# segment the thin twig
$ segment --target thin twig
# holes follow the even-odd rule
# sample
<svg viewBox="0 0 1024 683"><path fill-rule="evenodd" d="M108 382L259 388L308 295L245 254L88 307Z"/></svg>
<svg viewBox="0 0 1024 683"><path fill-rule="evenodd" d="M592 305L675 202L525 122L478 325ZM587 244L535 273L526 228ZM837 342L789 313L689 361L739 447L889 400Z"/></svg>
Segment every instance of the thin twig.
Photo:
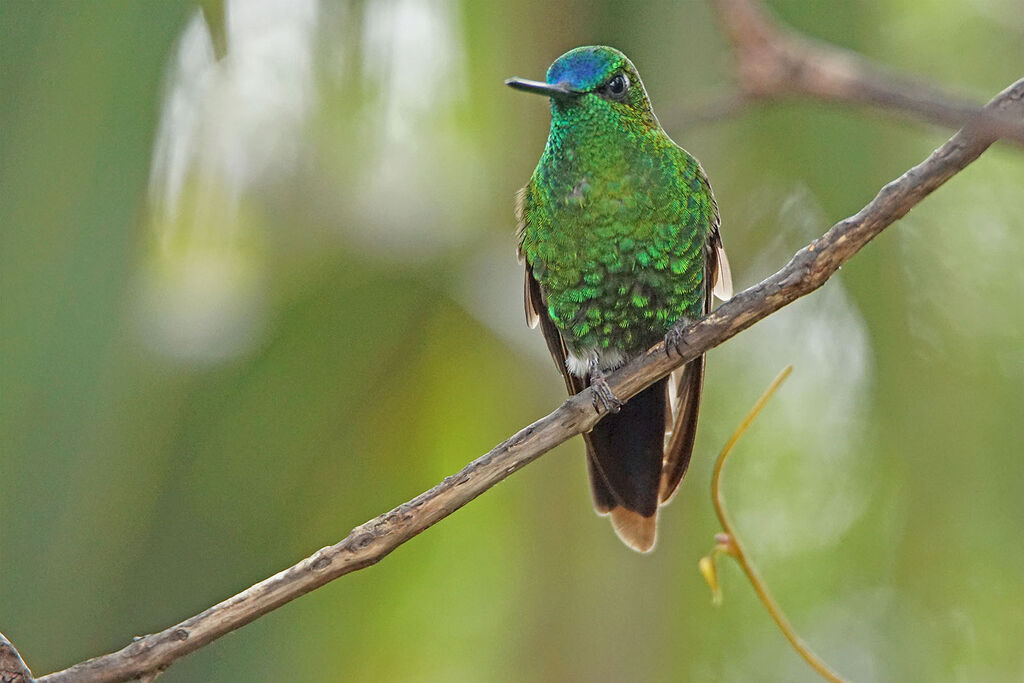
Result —
<svg viewBox="0 0 1024 683"><path fill-rule="evenodd" d="M769 591L763 580L746 554L727 512L721 488L721 476L725 462L735 445L777 389L792 371L792 366L787 366L771 383L723 448L714 466L711 488L714 508L724 533L717 536L718 544L707 562L712 563L709 568L703 559L700 567L718 597L717 580L708 577L714 577L714 557L721 553L732 556L740 565L759 598L775 623L796 652L818 673L825 679L834 683L843 683L843 679L815 654L796 632Z"/></svg>
<svg viewBox="0 0 1024 683"><path fill-rule="evenodd" d="M870 62L860 55L812 39L780 23L756 0L712 0L712 4L725 33L732 44L739 94L711 102L713 116L721 110L722 105L797 96L856 105L868 104L916 120L922 120L953 128L975 125L992 135L1024 146L1024 123L1018 118L1006 117L920 80L894 73ZM705 115L698 109L688 115L700 122Z"/></svg>
<svg viewBox="0 0 1024 683"><path fill-rule="evenodd" d="M322 549L303 561L166 630L139 639L121 650L95 658L39 679L49 683L75 681L125 681L167 667L175 660L289 602L345 574L373 565L401 545L554 447L593 427L602 415L596 412L591 388L565 401L560 408L509 438L453 476L409 502L358 527L339 543ZM608 377L608 385L616 396L626 400L678 367L718 345L791 302L817 289L842 265L885 228L904 215L921 200L981 155L995 139L990 132L964 129L912 169L882 188L874 199L857 214L838 223L795 255L788 265L760 283L740 293L701 320L685 328L678 353L668 354L662 342ZM989 110L1024 115L1024 78L998 95L988 106Z"/></svg>

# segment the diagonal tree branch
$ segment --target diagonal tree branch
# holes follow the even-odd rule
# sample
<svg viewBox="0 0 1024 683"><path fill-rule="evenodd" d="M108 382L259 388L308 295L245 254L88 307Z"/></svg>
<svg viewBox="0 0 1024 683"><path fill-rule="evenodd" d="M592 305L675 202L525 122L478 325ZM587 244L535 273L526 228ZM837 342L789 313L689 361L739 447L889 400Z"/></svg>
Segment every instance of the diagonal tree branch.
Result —
<svg viewBox="0 0 1024 683"><path fill-rule="evenodd" d="M860 55L809 38L778 22L758 0L712 0L712 6L732 47L739 92L713 99L680 116L688 123L697 123L718 119L724 114L733 113L750 102L799 96L840 103L861 105L868 104L917 120L922 120L953 128L959 128L969 123L984 128L993 135L1024 146L1024 122L980 106L969 100L905 75L901 75L871 63Z"/></svg>
<svg viewBox="0 0 1024 683"><path fill-rule="evenodd" d="M287 603L339 577L377 563L403 543L445 517L552 448L593 427L602 415L594 411L593 392L589 389L565 401L557 410L522 430L435 487L412 500L360 526L338 544L324 548L295 565L166 630L139 639L121 650L86 661L38 680L50 683L77 681L125 681L163 670L177 659ZM991 128L979 122L959 132L922 162L882 188L874 199L858 213L838 223L799 252L783 268L760 283L744 291L686 329L678 353L670 356L662 343L608 377L609 386L618 397L627 399L685 362L718 345L796 299L817 289L840 267L872 239L963 168L979 157L996 139ZM1024 119L1024 78L995 97L985 109L992 116Z"/></svg>

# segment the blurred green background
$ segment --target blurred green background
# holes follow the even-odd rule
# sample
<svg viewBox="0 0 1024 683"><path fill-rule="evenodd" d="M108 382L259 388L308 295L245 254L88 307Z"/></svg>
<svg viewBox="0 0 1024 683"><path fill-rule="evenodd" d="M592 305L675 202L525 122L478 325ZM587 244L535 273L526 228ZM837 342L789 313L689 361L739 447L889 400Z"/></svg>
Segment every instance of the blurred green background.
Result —
<svg viewBox="0 0 1024 683"><path fill-rule="evenodd" d="M547 135L546 103L503 87L505 76L542 77L552 59L578 44L611 43L634 58L668 133L702 160L716 189L737 287L751 286L943 141L949 132L862 110L802 101L756 106L723 121L689 127L680 112L731 87L729 51L705 2L390 0L367 2L232 0L213 34L191 2L1 2L0 20L0 625L38 675L123 646L134 636L167 627L340 539L354 526L412 497L557 405L565 392L538 333L525 328L513 246L512 193L528 179ZM652 681L815 680L781 638L735 566L723 565L724 605L715 609L695 566L718 530L707 495L712 457L773 375L793 362L794 376L741 444L726 474L725 491L750 552L802 635L838 670L858 681L1022 680L1024 620L1024 351L1024 210L1024 153L997 146L870 245L824 287L711 353L695 461L677 502L663 511L658 549L636 556L592 513L580 440L565 444L373 567L319 590L175 664L161 680ZM974 2L777 0L772 9L794 27L983 100L1023 75L1024 15L1017 0ZM212 43L228 46L218 63Z"/></svg>

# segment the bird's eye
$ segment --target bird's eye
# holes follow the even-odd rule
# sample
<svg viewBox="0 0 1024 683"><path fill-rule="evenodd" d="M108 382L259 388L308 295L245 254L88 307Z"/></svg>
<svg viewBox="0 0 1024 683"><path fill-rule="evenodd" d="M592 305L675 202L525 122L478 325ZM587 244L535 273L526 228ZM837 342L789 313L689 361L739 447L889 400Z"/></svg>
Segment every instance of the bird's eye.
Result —
<svg viewBox="0 0 1024 683"><path fill-rule="evenodd" d="M629 80L627 76L620 73L615 76L605 85L604 90L607 96L616 99L620 99L625 96L629 88Z"/></svg>

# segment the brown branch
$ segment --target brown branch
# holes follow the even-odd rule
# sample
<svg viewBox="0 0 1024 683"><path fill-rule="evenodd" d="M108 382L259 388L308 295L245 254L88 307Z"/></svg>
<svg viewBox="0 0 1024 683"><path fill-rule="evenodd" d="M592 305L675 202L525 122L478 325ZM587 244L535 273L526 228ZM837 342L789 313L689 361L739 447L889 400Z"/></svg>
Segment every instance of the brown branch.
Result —
<svg viewBox="0 0 1024 683"><path fill-rule="evenodd" d="M589 389L565 401L557 410L524 429L422 495L358 527L338 544L321 549L310 557L191 618L158 633L141 638L119 651L95 658L39 679L48 683L76 681L125 681L168 667L175 660L289 602L341 576L377 563L394 549L464 505L550 449L593 427L600 417L593 407L594 393ZM875 198L857 214L838 223L794 256L790 263L764 281L744 291L686 329L677 354L669 355L661 343L607 378L616 396L626 400L669 372L728 339L796 299L818 288L843 264L886 227L904 215L921 200L981 155L995 140L990 131L967 128L957 134L918 165L881 189ZM1024 117L1024 78L995 97L987 107L989 112Z"/></svg>
<svg viewBox="0 0 1024 683"><path fill-rule="evenodd" d="M16 649L4 635L0 632L0 683L32 683L36 680L32 676L31 672Z"/></svg>
<svg viewBox="0 0 1024 683"><path fill-rule="evenodd" d="M969 124L982 128L991 135L1024 145L1024 122L980 106L964 98L947 93L936 87L874 65L860 55L811 39L776 21L757 0L712 0L712 5L733 48L740 94L724 99L711 101L711 116L717 115L722 107L740 102L798 96L850 104L871 105L915 119L927 121L952 128L959 128ZM682 115L684 121L704 121L709 116L699 108Z"/></svg>

